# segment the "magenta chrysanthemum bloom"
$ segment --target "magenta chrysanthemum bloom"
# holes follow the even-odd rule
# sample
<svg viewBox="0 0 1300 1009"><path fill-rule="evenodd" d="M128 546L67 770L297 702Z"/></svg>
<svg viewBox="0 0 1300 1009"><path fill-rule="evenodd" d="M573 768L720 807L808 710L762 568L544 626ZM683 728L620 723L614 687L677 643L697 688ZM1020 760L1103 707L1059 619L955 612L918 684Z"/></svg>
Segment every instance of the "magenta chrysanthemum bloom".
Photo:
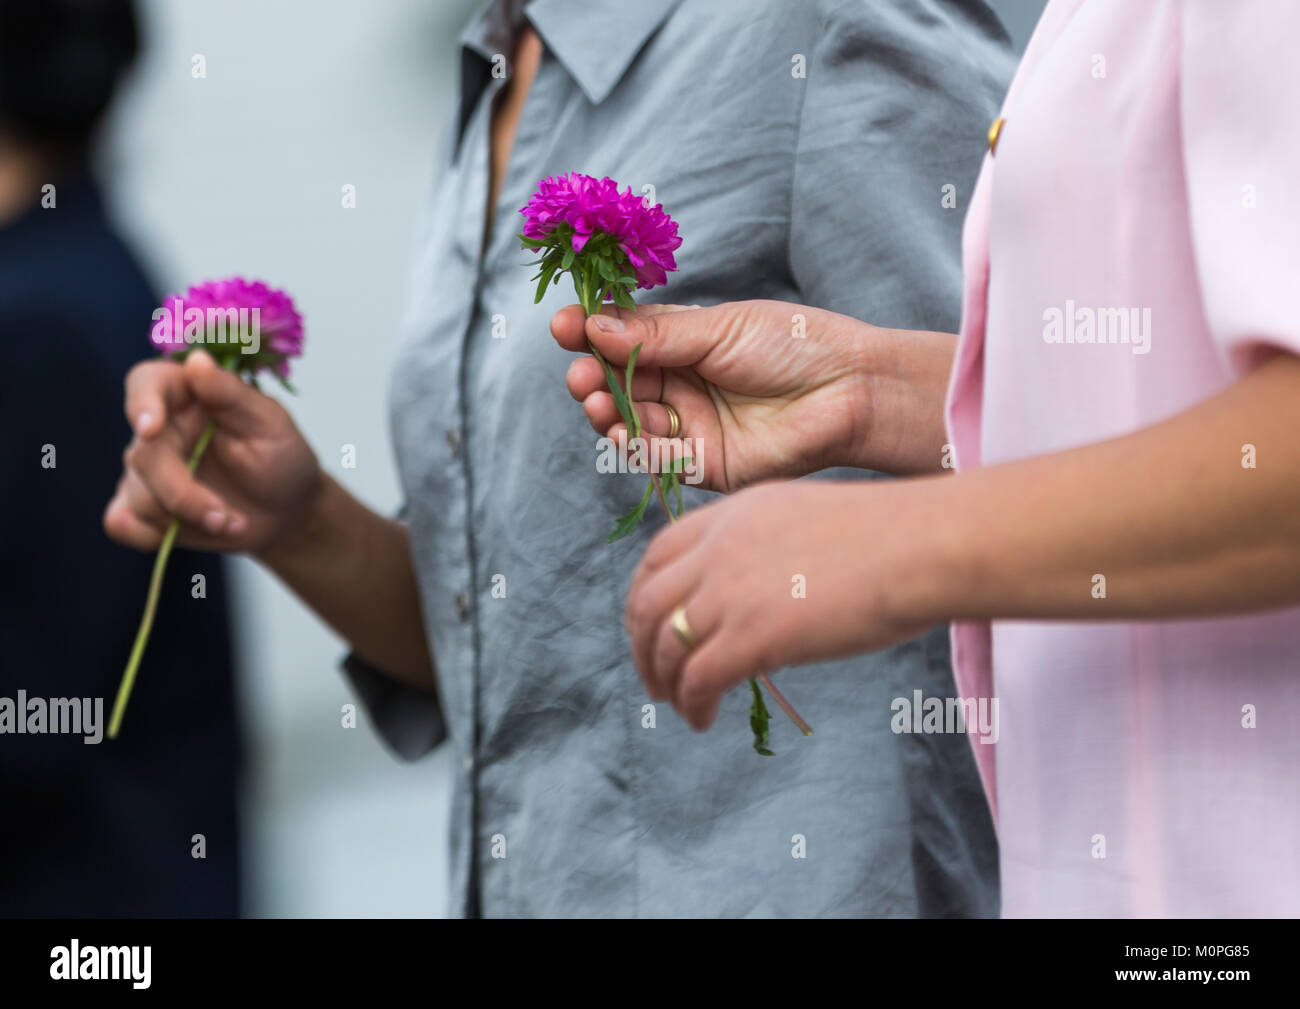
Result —
<svg viewBox="0 0 1300 1009"><path fill-rule="evenodd" d="M150 341L166 356L181 357L200 346L225 366L240 372L253 373L268 367L283 380L289 376L289 359L301 356L304 337L302 319L288 294L263 283L236 277L194 285L182 294L169 295L154 313Z"/></svg>
<svg viewBox="0 0 1300 1009"><path fill-rule="evenodd" d="M602 232L610 236L633 269L637 288L648 289L667 283L667 273L677 269L673 253L681 245L676 222L658 205L648 207L643 199L633 194L630 186L620 193L617 182L609 178L598 179L575 172L543 179L527 205L520 209L526 220L521 237L535 249L560 230L575 254L583 253L592 237Z"/></svg>

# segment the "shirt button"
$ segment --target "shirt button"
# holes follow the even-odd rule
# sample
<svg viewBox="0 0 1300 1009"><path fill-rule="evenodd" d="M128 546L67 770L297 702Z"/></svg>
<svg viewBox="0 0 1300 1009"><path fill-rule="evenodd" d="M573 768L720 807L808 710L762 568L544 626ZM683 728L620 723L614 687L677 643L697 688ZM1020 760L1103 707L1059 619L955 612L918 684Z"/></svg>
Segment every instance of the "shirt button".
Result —
<svg viewBox="0 0 1300 1009"><path fill-rule="evenodd" d="M458 617L462 622L468 620L470 613L470 599L467 593L461 592L456 596L455 601Z"/></svg>
<svg viewBox="0 0 1300 1009"><path fill-rule="evenodd" d="M459 458L460 454L460 442L461 444L460 432L456 429L452 429L447 432L447 442L452 454L453 458Z"/></svg>

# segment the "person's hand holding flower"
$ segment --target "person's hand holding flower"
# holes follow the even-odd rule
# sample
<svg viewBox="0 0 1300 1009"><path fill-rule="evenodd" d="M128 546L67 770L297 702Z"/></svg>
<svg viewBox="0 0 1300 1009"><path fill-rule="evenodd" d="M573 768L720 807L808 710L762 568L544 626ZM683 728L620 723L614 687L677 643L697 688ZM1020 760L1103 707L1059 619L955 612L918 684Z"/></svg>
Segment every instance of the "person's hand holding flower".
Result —
<svg viewBox="0 0 1300 1009"><path fill-rule="evenodd" d="M886 330L822 310L776 301L748 301L708 307L644 306L635 313L611 307L588 319L576 306L559 311L550 323L553 336L567 350L583 353L591 343L609 363L622 366L640 346L632 395L642 405L644 433L662 439L673 430L664 404L672 405L679 419L677 438L690 439L703 487L728 493L762 480L796 477L838 465L900 473L928 472L939 468L944 437L942 405L954 344L950 335ZM619 440L626 428L595 358L585 355L570 366L566 384L598 433Z"/></svg>
<svg viewBox="0 0 1300 1009"><path fill-rule="evenodd" d="M536 302L540 303L547 290L567 273L571 276L584 316L594 316L606 301L634 313L637 307L630 294L631 289L649 289L667 282L667 272L677 269L673 253L680 245L676 222L659 207L633 195L630 188L621 192L615 180L571 173L541 180L533 197L520 211L527 223L519 237L524 248L542 255L532 265L538 266ZM650 480L637 507L619 519L609 541L629 535L641 520L654 495L671 525L684 511L681 480L687 466L698 472L691 446L665 455L645 454ZM637 401L636 367L641 344L628 347L621 375L590 341L588 347L602 374L613 407L626 429L625 447L645 442L642 410ZM770 716L759 687L760 682L806 736L813 731L770 680L766 670L759 670L750 680L752 698L750 717L755 752L770 756ZM691 642L692 632L679 608L670 615L680 641ZM669 417L668 440L672 442L679 420L675 407L661 400L656 411Z"/></svg>
<svg viewBox="0 0 1300 1009"><path fill-rule="evenodd" d="M137 436L124 454L126 470L103 516L107 534L142 549L158 549L139 629L118 690L107 733L111 739L118 734L153 625L168 559L176 542L217 550L260 547L272 542L278 527L268 515L292 513L297 499L319 481L319 468L284 410L257 391L257 374L269 370L289 391L290 360L301 355L304 335L301 317L287 293L239 277L192 286L182 295L170 295L155 312L149 339L170 362L153 362L133 368L127 380L127 412ZM218 464L205 466L203 483L195 475L215 439Z"/></svg>

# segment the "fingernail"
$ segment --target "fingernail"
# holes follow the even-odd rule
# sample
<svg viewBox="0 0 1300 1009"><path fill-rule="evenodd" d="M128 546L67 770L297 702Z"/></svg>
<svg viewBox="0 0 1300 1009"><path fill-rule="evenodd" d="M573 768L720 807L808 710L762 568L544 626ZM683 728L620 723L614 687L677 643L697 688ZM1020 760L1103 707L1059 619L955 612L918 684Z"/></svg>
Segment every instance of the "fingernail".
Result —
<svg viewBox="0 0 1300 1009"><path fill-rule="evenodd" d="M151 426L153 421L152 414L148 412L143 412L136 417L135 426L136 432L142 434Z"/></svg>
<svg viewBox="0 0 1300 1009"><path fill-rule="evenodd" d="M619 317L601 314L593 317L597 328L602 331L611 333L624 331L625 327L623 322Z"/></svg>
<svg viewBox="0 0 1300 1009"><path fill-rule="evenodd" d="M227 527L227 533L232 536L236 536L242 533L246 527L246 520L241 516L236 514L230 517Z"/></svg>
<svg viewBox="0 0 1300 1009"><path fill-rule="evenodd" d="M203 524L209 533L214 534L219 534L224 528L226 524L226 514L222 511L214 509L206 513L203 518Z"/></svg>

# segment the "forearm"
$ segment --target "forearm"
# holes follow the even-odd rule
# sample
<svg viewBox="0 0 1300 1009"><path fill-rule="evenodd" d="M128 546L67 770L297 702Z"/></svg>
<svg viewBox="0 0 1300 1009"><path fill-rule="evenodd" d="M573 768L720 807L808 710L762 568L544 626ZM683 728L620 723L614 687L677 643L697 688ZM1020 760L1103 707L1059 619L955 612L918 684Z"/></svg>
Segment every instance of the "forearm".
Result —
<svg viewBox="0 0 1300 1009"><path fill-rule="evenodd" d="M433 663L423 628L417 585L409 545L409 532L404 524L373 513L328 476L292 538L257 557L337 632L349 642L358 655L377 668L411 686L428 691L435 690Z"/></svg>
<svg viewBox="0 0 1300 1009"><path fill-rule="evenodd" d="M1056 454L973 470L951 479L926 479L898 487L902 543L890 548L899 579L900 609L935 619L1158 619L1244 612L1300 604L1300 363L1288 355L1277 357L1213 399L1167 421L1128 436ZM1254 445L1257 468L1243 467L1245 445Z"/></svg>

